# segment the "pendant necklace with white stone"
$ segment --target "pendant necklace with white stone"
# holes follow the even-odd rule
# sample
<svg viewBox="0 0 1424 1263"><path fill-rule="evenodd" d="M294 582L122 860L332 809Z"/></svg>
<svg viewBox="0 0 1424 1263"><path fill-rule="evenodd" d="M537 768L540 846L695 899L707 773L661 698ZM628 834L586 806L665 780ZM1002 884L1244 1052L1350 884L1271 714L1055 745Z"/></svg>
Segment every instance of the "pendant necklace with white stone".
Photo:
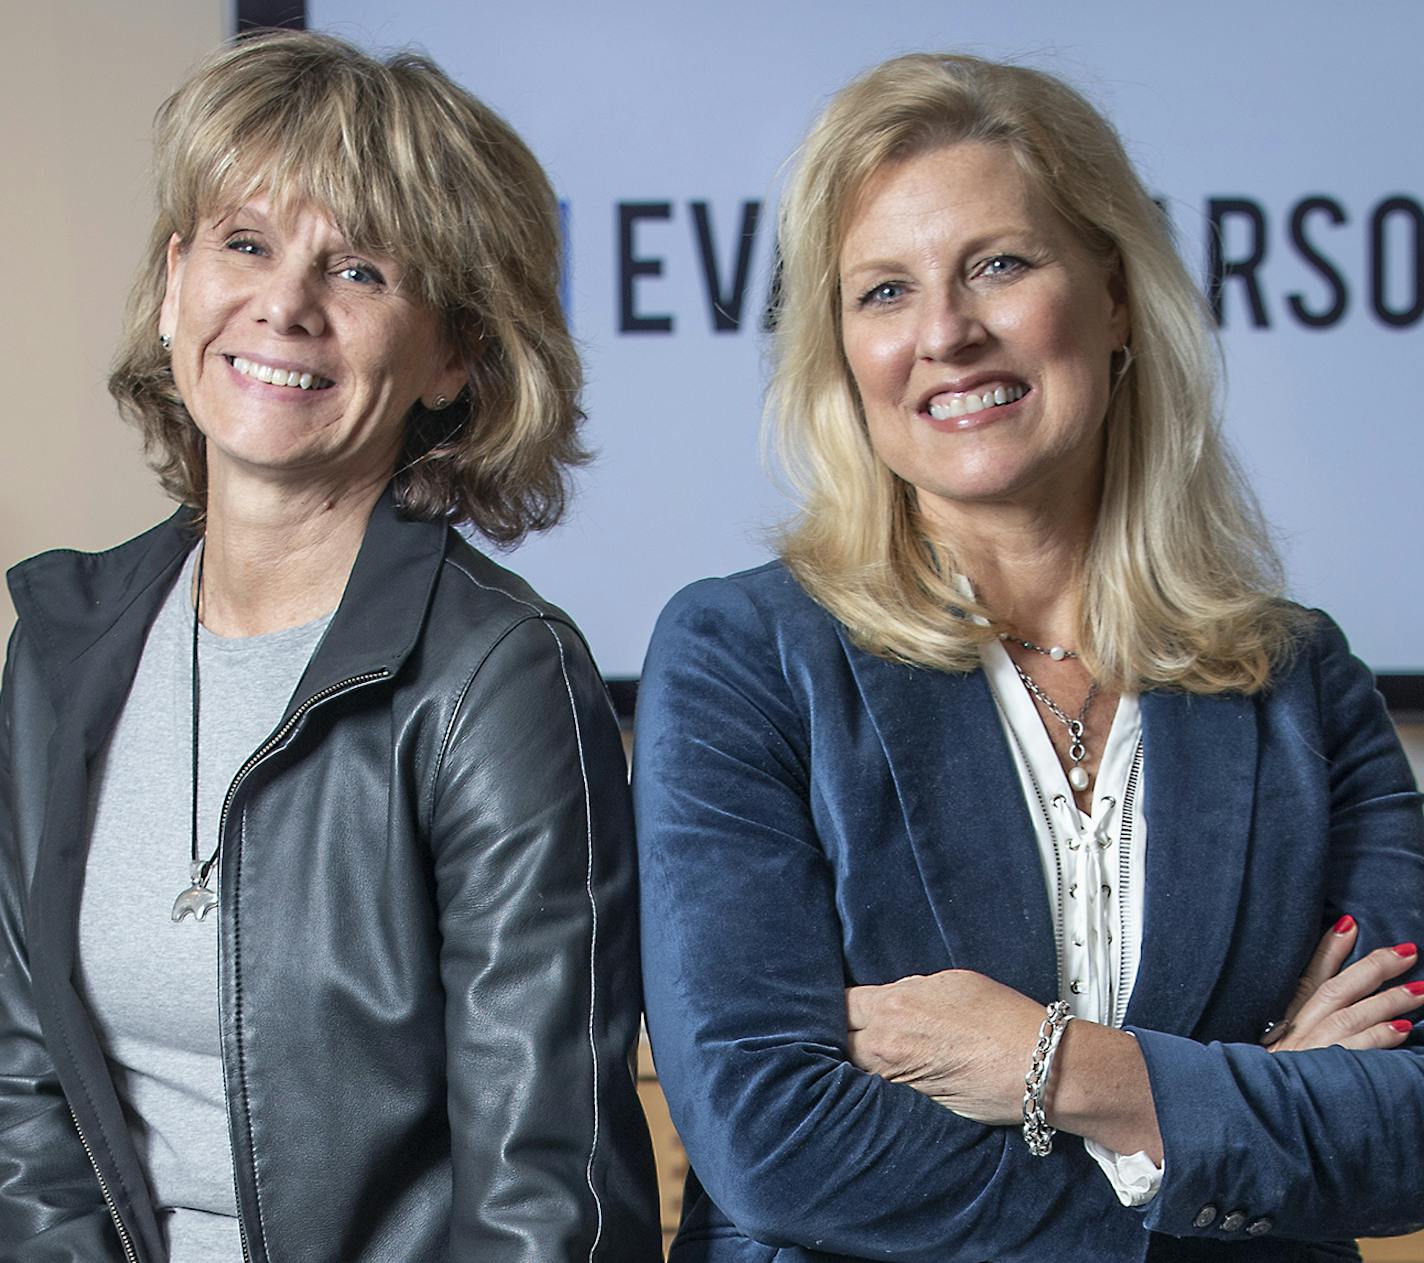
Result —
<svg viewBox="0 0 1424 1263"><path fill-rule="evenodd" d="M1018 645L1026 650L1031 651L1050 658L1055 661L1078 658L1076 652L1057 645L1045 648L1031 641L1014 636L1007 632L1001 632L999 636L1000 640Z"/></svg>
<svg viewBox="0 0 1424 1263"><path fill-rule="evenodd" d="M1056 702L1051 699L1023 668L1011 659L1015 670L1027 690L1046 707L1053 716L1067 727L1071 742L1069 750L1071 765L1067 773L1068 782L1075 792L1087 791L1091 783L1091 777L1083 762L1087 753L1084 741L1086 719L1092 703L1098 691L1097 681L1092 682L1077 718L1071 718ZM1065 656L1076 656L1064 650Z"/></svg>
<svg viewBox="0 0 1424 1263"><path fill-rule="evenodd" d="M172 921L180 922L191 913L195 921L201 921L218 905L218 897L209 885L217 857L217 851L205 862L199 856L199 725L200 703L199 668L199 628L205 546L200 543L196 567L193 627L191 646L191 706L192 726L191 749L192 797L190 866L190 885L176 897L172 911Z"/></svg>

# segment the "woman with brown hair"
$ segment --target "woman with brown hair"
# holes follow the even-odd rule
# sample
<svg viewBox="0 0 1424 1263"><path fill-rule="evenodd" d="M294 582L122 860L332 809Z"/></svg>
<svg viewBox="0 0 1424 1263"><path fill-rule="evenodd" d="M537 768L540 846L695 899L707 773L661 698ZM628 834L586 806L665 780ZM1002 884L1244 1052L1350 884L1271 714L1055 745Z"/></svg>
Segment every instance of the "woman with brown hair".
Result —
<svg viewBox="0 0 1424 1263"><path fill-rule="evenodd" d="M1416 944L1424 930L1424 823L1413 778L1371 679L1330 619L1285 602L1271 542L1219 434L1214 351L1205 306L1110 124L1052 75L964 56L911 55L878 66L837 95L810 132L782 207L783 289L769 415L801 502L772 565L686 588L659 620L639 695L636 781L649 1031L661 1079L694 1171L673 1259L711 1263L867 1259L916 1261L1359 1258L1350 1236L1404 1231L1424 1223L1424 1070L1410 1016L1424 1000Z"/></svg>
<svg viewBox="0 0 1424 1263"><path fill-rule="evenodd" d="M506 124L421 56L375 60L330 37L276 33L235 43L204 62L159 112L157 150L159 214L111 387L180 510L167 523L105 554L46 553L10 573L19 620L6 663L0 724L0 1255L7 1260L571 1260L628 1263L660 1256L651 1157L629 1067L639 1008L631 835L619 734L589 652L567 617L460 537L461 522L501 545L558 521L578 445L580 366L558 304L558 207L538 162Z"/></svg>

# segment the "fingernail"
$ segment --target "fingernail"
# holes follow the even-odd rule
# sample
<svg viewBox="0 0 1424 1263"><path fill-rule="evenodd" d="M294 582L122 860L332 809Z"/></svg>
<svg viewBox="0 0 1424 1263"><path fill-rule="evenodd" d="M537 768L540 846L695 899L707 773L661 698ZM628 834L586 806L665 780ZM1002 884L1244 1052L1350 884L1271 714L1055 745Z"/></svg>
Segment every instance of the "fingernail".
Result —
<svg viewBox="0 0 1424 1263"><path fill-rule="evenodd" d="M1410 994L1416 996L1424 995L1424 981L1416 980L1403 984L1404 989Z"/></svg>
<svg viewBox="0 0 1424 1263"><path fill-rule="evenodd" d="M1333 927L1333 932L1338 935L1343 935L1348 933L1355 925L1354 919L1351 915L1347 914L1340 917Z"/></svg>
<svg viewBox="0 0 1424 1263"><path fill-rule="evenodd" d="M1395 945L1391 950L1400 957L1411 957L1417 954L1417 946L1412 942L1406 942Z"/></svg>
<svg viewBox="0 0 1424 1263"><path fill-rule="evenodd" d="M1396 1019L1389 1023L1394 1030L1401 1033L1407 1033L1413 1030L1413 1023L1406 1019Z"/></svg>

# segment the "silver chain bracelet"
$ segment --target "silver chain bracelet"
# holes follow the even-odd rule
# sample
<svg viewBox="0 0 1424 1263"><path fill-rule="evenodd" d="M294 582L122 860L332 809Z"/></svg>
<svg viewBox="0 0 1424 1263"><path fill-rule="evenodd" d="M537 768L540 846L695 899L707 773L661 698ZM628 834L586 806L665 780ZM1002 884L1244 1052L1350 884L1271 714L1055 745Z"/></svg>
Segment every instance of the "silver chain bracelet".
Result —
<svg viewBox="0 0 1424 1263"><path fill-rule="evenodd" d="M1025 1090L1023 1100L1023 1137L1030 1151L1036 1157L1046 1157L1051 1153L1056 1130L1048 1124L1043 1105L1053 1058L1068 1023L1073 1016L1067 1003L1060 1000L1048 1005L1025 1079Z"/></svg>

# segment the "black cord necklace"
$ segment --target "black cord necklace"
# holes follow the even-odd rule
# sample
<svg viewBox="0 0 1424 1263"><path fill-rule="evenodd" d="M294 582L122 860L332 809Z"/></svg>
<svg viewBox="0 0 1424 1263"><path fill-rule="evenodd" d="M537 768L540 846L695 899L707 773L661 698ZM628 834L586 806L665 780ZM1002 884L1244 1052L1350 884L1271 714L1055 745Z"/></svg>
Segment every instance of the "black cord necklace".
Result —
<svg viewBox="0 0 1424 1263"><path fill-rule="evenodd" d="M200 856L199 843L199 723L200 711L199 632L205 547L204 543L199 545L197 561L191 645L191 774L192 780L190 870L190 885L176 897L172 911L172 921L180 922L191 913L195 921L201 921L218 905L218 896L208 887L216 854L205 862Z"/></svg>

